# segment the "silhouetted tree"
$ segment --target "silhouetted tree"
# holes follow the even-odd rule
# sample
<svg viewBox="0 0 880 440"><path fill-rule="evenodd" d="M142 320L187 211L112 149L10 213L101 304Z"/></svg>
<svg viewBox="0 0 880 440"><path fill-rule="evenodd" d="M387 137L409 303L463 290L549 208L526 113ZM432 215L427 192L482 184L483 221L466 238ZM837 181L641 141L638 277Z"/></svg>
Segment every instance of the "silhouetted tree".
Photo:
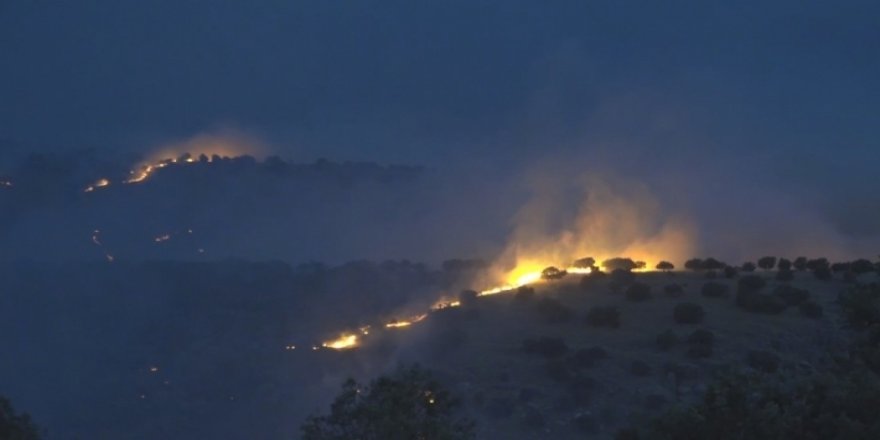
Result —
<svg viewBox="0 0 880 440"><path fill-rule="evenodd" d="M687 260L684 265L685 268L694 271L698 271L703 269L703 262L701 259L697 258L694 258Z"/></svg>
<svg viewBox="0 0 880 440"><path fill-rule="evenodd" d="M875 270L874 264L868 260L864 259L860 259L853 261L850 265L850 269L856 274L862 274L872 272Z"/></svg>
<svg viewBox="0 0 880 440"><path fill-rule="evenodd" d="M541 274L541 278L548 280L555 280L560 279L566 276L567 274L566 270L561 270L553 266L551 266L544 269Z"/></svg>
<svg viewBox="0 0 880 440"><path fill-rule="evenodd" d="M656 270L661 270L667 272L674 270L674 265L671 263L667 261L660 261L656 266Z"/></svg>
<svg viewBox="0 0 880 440"><path fill-rule="evenodd" d="M704 260L703 259L702 268L706 270L719 270L725 267L727 265L722 262L714 258L711 257Z"/></svg>
<svg viewBox="0 0 880 440"><path fill-rule="evenodd" d="M729 279L734 278L738 275L738 272L736 268L732 266L727 266L724 268L724 272L725 278Z"/></svg>
<svg viewBox="0 0 880 440"><path fill-rule="evenodd" d="M759 259L757 263L758 267L759 267L765 270L769 270L773 269L776 265L776 257L766 256Z"/></svg>
<svg viewBox="0 0 880 440"><path fill-rule="evenodd" d="M778 270L783 271L790 271L792 267L792 262L789 260L784 258L780 258L778 261L777 266Z"/></svg>
<svg viewBox="0 0 880 440"><path fill-rule="evenodd" d="M807 258L802 256L800 256L795 259L793 263L793 266L795 270L802 271L806 270L807 266Z"/></svg>
<svg viewBox="0 0 880 440"><path fill-rule="evenodd" d="M595 267L596 262L594 258L590 257L585 257L575 260L572 264L573 267L582 268L591 268Z"/></svg>
<svg viewBox="0 0 880 440"><path fill-rule="evenodd" d="M746 262L742 264L741 269L744 272L754 272L756 268L755 264L751 262Z"/></svg>
<svg viewBox="0 0 880 440"><path fill-rule="evenodd" d="M805 267L811 271L815 271L816 269L824 267L830 269L830 264L827 259L823 257L823 258L808 260Z"/></svg>
<svg viewBox="0 0 880 440"><path fill-rule="evenodd" d="M31 420L29 415L25 413L17 415L10 401L4 397L0 395L0 439L7 440L38 440L41 438L37 426Z"/></svg>
<svg viewBox="0 0 880 440"><path fill-rule="evenodd" d="M625 258L617 257L608 259L602 262L602 267L608 270L612 271L617 269L628 270L636 269L637 265L631 258Z"/></svg>

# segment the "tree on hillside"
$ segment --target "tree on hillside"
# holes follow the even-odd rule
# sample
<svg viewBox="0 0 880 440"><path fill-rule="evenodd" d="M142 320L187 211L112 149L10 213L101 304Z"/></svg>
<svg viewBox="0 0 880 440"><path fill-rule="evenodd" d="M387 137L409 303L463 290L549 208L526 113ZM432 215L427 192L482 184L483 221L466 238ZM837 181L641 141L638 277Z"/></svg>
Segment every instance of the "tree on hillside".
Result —
<svg viewBox="0 0 880 440"><path fill-rule="evenodd" d="M759 267L765 270L769 270L773 269L776 265L776 257L766 256L759 259L757 263L758 267Z"/></svg>
<svg viewBox="0 0 880 440"><path fill-rule="evenodd" d="M790 271L792 267L792 262L789 260L785 258L780 258L778 261L777 268L781 271Z"/></svg>
<svg viewBox="0 0 880 440"><path fill-rule="evenodd" d="M744 272L751 272L755 271L756 267L755 263L750 262L746 262L742 264L741 269Z"/></svg>
<svg viewBox="0 0 880 440"><path fill-rule="evenodd" d="M575 260L572 264L572 266L578 268L591 268L595 267L596 262L594 258L590 257L585 257Z"/></svg>
<svg viewBox="0 0 880 440"><path fill-rule="evenodd" d="M697 258L693 258L686 261L684 267L687 269L694 271L702 270L703 268L703 262L701 259Z"/></svg>
<svg viewBox="0 0 880 440"><path fill-rule="evenodd" d="M670 271L674 270L675 266L671 263L667 261L661 261L656 265L656 269L658 270L662 270L666 272L670 272Z"/></svg>
<svg viewBox="0 0 880 440"><path fill-rule="evenodd" d="M602 262L602 267L610 271L617 269L630 270L635 269L639 266L631 258L625 258L617 257L608 259Z"/></svg>
<svg viewBox="0 0 880 440"><path fill-rule="evenodd" d="M793 266L795 270L802 271L806 270L807 266L807 261L808 261L806 257L801 256L796 258L793 262Z"/></svg>
<svg viewBox="0 0 880 440"><path fill-rule="evenodd" d="M364 386L350 379L343 384L342 391L335 399L329 415L310 417L302 426L303 440L387 440L391 439L462 440L474 438L474 422L456 416L456 410L460 405L459 401L434 380L429 372L417 366L398 369L395 373L381 377Z"/></svg>
<svg viewBox="0 0 880 440"><path fill-rule="evenodd" d="M0 439L7 440L39 440L40 436L37 428L32 422L28 414L16 414L14 409L10 401L2 396L0 396Z"/></svg>
<svg viewBox="0 0 880 440"><path fill-rule="evenodd" d="M703 266L702 264L703 269L709 270L711 271L723 269L726 265L726 264L714 258L710 257L703 261Z"/></svg>

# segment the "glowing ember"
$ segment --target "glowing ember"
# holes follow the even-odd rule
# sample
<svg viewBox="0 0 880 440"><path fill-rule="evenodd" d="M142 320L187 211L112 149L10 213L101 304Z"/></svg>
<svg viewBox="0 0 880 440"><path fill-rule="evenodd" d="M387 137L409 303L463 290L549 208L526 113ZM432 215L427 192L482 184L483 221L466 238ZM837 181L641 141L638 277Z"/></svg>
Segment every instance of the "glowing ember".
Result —
<svg viewBox="0 0 880 440"><path fill-rule="evenodd" d="M422 314L407 320L395 320L391 322L386 324L386 328L396 328L407 327L419 322L427 318L428 314Z"/></svg>
<svg viewBox="0 0 880 440"><path fill-rule="evenodd" d="M346 334L335 340L324 342L321 347L328 348L338 350L343 350L352 348L356 347L358 343L358 339L357 335L351 334Z"/></svg>
<svg viewBox="0 0 880 440"><path fill-rule="evenodd" d="M107 179L106 178L102 178L86 188L85 188L84 192L88 193L91 192L95 191L96 189L105 187L109 186L111 182Z"/></svg>
<svg viewBox="0 0 880 440"><path fill-rule="evenodd" d="M159 368L155 366L151 366L149 369L149 370L151 373L155 373L159 371Z"/></svg>

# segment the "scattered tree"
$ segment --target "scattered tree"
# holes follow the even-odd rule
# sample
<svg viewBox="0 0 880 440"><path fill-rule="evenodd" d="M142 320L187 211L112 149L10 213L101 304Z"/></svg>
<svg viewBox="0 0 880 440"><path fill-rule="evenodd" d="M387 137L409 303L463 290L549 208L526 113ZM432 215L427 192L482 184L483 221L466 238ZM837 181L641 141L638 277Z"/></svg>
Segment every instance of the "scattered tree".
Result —
<svg viewBox="0 0 880 440"><path fill-rule="evenodd" d="M616 306L595 306L589 310L586 316L586 322L589 326L596 327L618 328L620 325L620 313Z"/></svg>
<svg viewBox="0 0 880 440"><path fill-rule="evenodd" d="M757 264L760 268L765 270L769 270L773 269L776 265L776 257L766 256L759 259Z"/></svg>
<svg viewBox="0 0 880 440"><path fill-rule="evenodd" d="M777 266L778 270L783 271L790 271L792 268L792 262L789 260L784 258L780 258L778 261Z"/></svg>
<svg viewBox="0 0 880 440"><path fill-rule="evenodd" d="M565 270L561 270L553 266L551 266L544 269L541 274L541 277L546 280L557 280L563 278L568 274Z"/></svg>
<svg viewBox="0 0 880 440"><path fill-rule="evenodd" d="M38 440L41 438L38 427L32 421L29 415L25 413L19 414L16 413L10 401L4 397L0 395L0 439L17 440Z"/></svg>
<svg viewBox="0 0 880 440"><path fill-rule="evenodd" d="M638 268L638 265L631 258L625 258L617 257L608 259L602 262L602 267L607 270L612 271L617 269L628 270L626 271L632 270Z"/></svg>
<svg viewBox="0 0 880 440"><path fill-rule="evenodd" d="M572 265L573 267L582 268L586 269L587 267L591 269L595 267L596 263L595 259L591 257L584 257L586 258L581 258L574 261Z"/></svg>
<svg viewBox="0 0 880 440"><path fill-rule="evenodd" d="M693 258L686 261L684 267L689 270L696 271L702 270L703 268L703 262L701 259L697 258Z"/></svg>
<svg viewBox="0 0 880 440"><path fill-rule="evenodd" d="M798 271L803 271L807 269L807 258L802 256L798 257L794 260L793 265L794 269Z"/></svg>
<svg viewBox="0 0 880 440"><path fill-rule="evenodd" d="M671 262L665 261L661 261L656 265L656 269L664 271L668 273L672 271L675 267Z"/></svg>
<svg viewBox="0 0 880 440"><path fill-rule="evenodd" d="M742 264L741 269L744 272L753 272L756 270L756 266L754 263L750 262L746 262Z"/></svg>

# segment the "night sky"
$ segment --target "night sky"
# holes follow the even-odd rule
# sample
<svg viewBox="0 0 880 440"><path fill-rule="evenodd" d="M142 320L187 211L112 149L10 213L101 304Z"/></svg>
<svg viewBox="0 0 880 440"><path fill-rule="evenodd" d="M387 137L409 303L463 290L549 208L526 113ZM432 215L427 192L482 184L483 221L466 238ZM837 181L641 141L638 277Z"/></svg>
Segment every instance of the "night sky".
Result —
<svg viewBox="0 0 880 440"><path fill-rule="evenodd" d="M602 142L636 145L642 149L768 152L824 162L831 153L877 162L880 60L876 55L880 9L876 2L652 2L582 1L560 2L493 1L369 2L104 1L60 2L5 0L0 7L0 50L4 60L0 75L0 137L42 149L92 147L139 150L160 142L218 129L237 129L271 141L279 154L296 158L334 157L433 164L476 159L491 161L502 155L535 157L550 148L589 149Z"/></svg>

